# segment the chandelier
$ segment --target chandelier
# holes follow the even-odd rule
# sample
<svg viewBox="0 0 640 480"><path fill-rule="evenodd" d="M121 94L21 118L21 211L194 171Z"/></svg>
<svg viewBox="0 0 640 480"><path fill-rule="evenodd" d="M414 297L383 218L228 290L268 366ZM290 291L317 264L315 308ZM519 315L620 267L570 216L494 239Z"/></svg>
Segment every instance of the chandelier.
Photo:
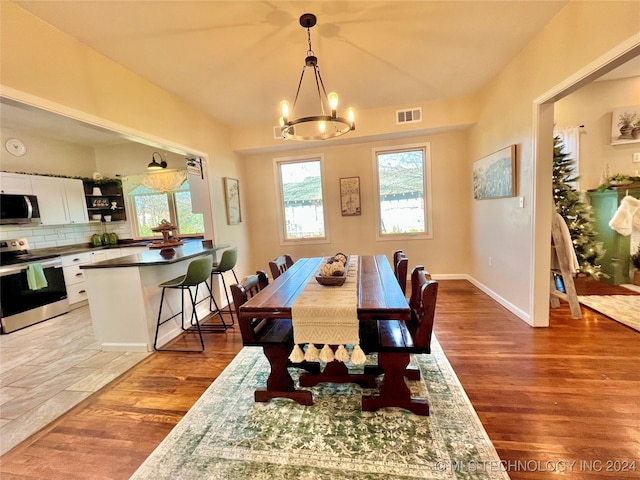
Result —
<svg viewBox="0 0 640 480"><path fill-rule="evenodd" d="M338 96L335 92L326 93L323 81L318 66L318 60L312 49L311 44L310 28L316 25L316 15L309 13L305 13L300 18L300 25L307 29L308 41L308 49L293 105L290 110L288 101L281 101L282 118L280 116L280 127L283 138L304 141L323 140L341 136L355 129L355 114L352 108L347 109L347 118L337 116ZM320 114L318 115L295 118L294 115L305 73L308 67L313 69L318 97L320 105Z"/></svg>

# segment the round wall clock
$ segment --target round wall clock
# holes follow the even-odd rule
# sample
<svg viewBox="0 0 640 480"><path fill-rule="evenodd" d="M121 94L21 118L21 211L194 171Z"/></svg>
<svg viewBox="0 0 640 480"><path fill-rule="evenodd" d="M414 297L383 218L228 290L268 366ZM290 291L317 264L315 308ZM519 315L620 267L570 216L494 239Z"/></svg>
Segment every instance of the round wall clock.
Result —
<svg viewBox="0 0 640 480"><path fill-rule="evenodd" d="M23 156L26 152L26 148L24 144L18 139L13 138L6 141L5 147L9 153L15 156Z"/></svg>

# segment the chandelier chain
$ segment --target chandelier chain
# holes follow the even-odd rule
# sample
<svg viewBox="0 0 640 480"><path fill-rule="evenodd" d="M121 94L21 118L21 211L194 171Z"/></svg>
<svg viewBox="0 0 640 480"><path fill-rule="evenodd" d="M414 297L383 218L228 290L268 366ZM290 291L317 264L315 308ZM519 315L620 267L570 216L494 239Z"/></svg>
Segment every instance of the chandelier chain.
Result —
<svg viewBox="0 0 640 480"><path fill-rule="evenodd" d="M308 26L307 30L308 36L308 49L307 56L315 56L315 54L312 49L311 42L310 28Z"/></svg>

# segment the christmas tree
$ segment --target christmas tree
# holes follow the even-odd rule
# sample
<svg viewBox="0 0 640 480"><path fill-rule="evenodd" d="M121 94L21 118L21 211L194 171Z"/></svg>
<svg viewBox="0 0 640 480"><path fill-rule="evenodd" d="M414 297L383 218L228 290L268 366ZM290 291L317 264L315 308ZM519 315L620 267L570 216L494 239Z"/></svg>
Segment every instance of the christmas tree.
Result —
<svg viewBox="0 0 640 480"><path fill-rule="evenodd" d="M594 227L595 221L591 206L581 200L581 196L571 184L579 179L574 174L574 162L569 153L564 153L564 147L560 137L556 136L554 140L553 175L553 193L557 212L563 217L569 229L578 261L580 265L580 272L597 279L606 276L601 271L599 261L605 253L602 242L596 240L597 233Z"/></svg>

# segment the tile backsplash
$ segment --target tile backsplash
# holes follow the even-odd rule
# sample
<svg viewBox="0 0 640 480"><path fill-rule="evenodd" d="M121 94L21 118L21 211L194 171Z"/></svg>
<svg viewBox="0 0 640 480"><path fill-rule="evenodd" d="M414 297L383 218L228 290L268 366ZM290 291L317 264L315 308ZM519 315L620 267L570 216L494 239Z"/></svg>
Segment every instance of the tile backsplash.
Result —
<svg viewBox="0 0 640 480"><path fill-rule="evenodd" d="M130 227L128 222L97 223L65 225L30 226L10 225L4 225L0 226L0 240L3 240L26 237L31 249L49 248L53 247L89 243L91 236L95 233L114 232L122 239L129 239L133 238Z"/></svg>

